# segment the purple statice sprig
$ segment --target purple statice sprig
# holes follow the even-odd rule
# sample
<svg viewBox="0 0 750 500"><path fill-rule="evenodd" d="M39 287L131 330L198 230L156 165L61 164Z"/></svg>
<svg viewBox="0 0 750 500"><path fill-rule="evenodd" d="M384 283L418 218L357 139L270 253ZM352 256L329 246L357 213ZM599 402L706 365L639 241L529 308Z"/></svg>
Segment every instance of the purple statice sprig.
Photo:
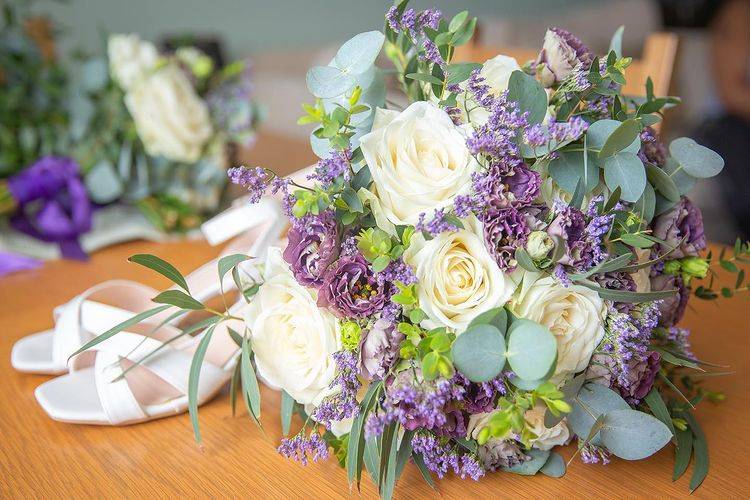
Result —
<svg viewBox="0 0 750 500"><path fill-rule="evenodd" d="M254 204L259 202L264 195L274 179L276 177L274 173L267 169L262 167L250 167L240 166L227 169L227 173L231 182L247 189L249 193L250 202Z"/></svg>
<svg viewBox="0 0 750 500"><path fill-rule="evenodd" d="M349 350L337 351L332 356L337 368L337 373L329 387L337 392L325 398L312 414L312 418L324 425L330 431L332 421L339 421L355 417L359 414L359 404L357 400L357 394L362 384L357 377L358 369L358 360L356 354Z"/></svg>
<svg viewBox="0 0 750 500"><path fill-rule="evenodd" d="M325 460L329 457L328 445L324 439L317 431L313 431L308 435L304 426L300 432L291 438L282 438L280 446L276 449L280 454L286 458L294 459L303 465L307 465L310 459L315 462L321 460Z"/></svg>
<svg viewBox="0 0 750 500"><path fill-rule="evenodd" d="M477 482L484 475L485 471L478 457L472 453L462 453L459 445L445 438L439 438L433 434L426 432L419 432L412 437L411 445L414 452L420 454L427 469L433 472L441 479L450 471L464 479L468 477Z"/></svg>
<svg viewBox="0 0 750 500"><path fill-rule="evenodd" d="M448 232L457 231L463 228L463 224L455 214L448 212L443 208L439 209L435 209L430 219L426 221L427 213L421 213L415 227L415 229L430 237L434 237L444 232Z"/></svg>
<svg viewBox="0 0 750 500"><path fill-rule="evenodd" d="M340 151L335 150L327 157L319 160L316 164L314 172L308 176L308 179L318 181L324 188L328 188L338 182L348 182L351 178L352 173L351 162L352 154L350 148Z"/></svg>

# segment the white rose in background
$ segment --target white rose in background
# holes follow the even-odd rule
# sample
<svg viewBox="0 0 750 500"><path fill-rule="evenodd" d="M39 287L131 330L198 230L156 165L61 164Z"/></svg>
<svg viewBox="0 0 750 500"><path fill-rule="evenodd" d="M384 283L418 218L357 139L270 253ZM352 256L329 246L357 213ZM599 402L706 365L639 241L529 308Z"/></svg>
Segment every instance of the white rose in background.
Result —
<svg viewBox="0 0 750 500"><path fill-rule="evenodd" d="M513 71L521 69L516 59L512 57L500 54L484 62L480 73L489 87L491 95L498 96L504 91L507 90L510 77ZM481 107L470 97L467 100L465 92L458 95L459 108L464 111L463 118L476 125L482 125L486 123L489 115L489 111Z"/></svg>
<svg viewBox="0 0 750 500"><path fill-rule="evenodd" d="M518 298L513 301L511 309L518 317L527 318L547 327L556 337L558 348L558 357L554 380L559 381L566 375L584 370L587 366L594 350L604 336L604 322L607 310L604 302L595 291L580 285L561 286L553 277L537 279L535 273L526 273Z"/></svg>
<svg viewBox="0 0 750 500"><path fill-rule="evenodd" d="M114 78L122 88L126 91L152 71L157 65L159 57L156 47L150 42L141 40L137 34L117 34L109 37L107 47L110 70Z"/></svg>
<svg viewBox="0 0 750 500"><path fill-rule="evenodd" d="M377 109L372 131L360 139L361 149L373 178L373 194L379 201L379 208L384 216L394 225L413 225L417 223L420 214L424 212L430 217L434 210L451 205L455 196L468 191L472 174L478 166L467 149L463 131L455 126L446 112L432 103L421 101L412 104L402 112Z"/></svg>
<svg viewBox="0 0 750 500"><path fill-rule="evenodd" d="M273 247L269 249L263 274L265 282L246 309L245 320L250 332L259 376L270 385L284 390L299 403L317 405L330 391L329 386L335 375L336 367L332 354L342 349L339 324L336 318L326 310L318 307L312 291L300 285L295 279L283 258L280 248Z"/></svg>
<svg viewBox="0 0 750 500"><path fill-rule="evenodd" d="M531 427L534 433L538 436L531 441L532 447L541 450L549 450L556 446L565 444L571 435L564 419L551 428L547 428L544 424L544 416L546 412L546 406L542 405L538 405L533 408L525 412L524 417Z"/></svg>
<svg viewBox="0 0 750 500"><path fill-rule="evenodd" d="M516 283L510 276L503 273L485 247L479 221L473 217L463 220L465 228L454 232L445 232L428 241L421 234L416 232L403 256L404 261L413 267L418 280L417 291L420 306L428 316L422 323L425 328L450 327L461 333L474 317L492 308L503 306L515 291Z"/></svg>
<svg viewBox="0 0 750 500"><path fill-rule="evenodd" d="M194 163L200 158L203 146L213 133L208 109L205 103L196 93L186 75L176 65L168 65L153 73L133 87L125 96L125 103L134 120L138 134L149 154L156 156L161 155L171 160L189 163Z"/></svg>

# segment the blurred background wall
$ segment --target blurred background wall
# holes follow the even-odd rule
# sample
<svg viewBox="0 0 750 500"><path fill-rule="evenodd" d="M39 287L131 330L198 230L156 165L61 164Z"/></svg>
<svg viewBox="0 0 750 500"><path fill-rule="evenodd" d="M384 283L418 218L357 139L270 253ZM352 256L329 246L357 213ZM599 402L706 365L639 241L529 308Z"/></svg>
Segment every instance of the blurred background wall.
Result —
<svg viewBox="0 0 750 500"><path fill-rule="evenodd" d="M69 0L62 2L43 0L35 3L35 9L54 18L62 26L61 47L66 54L71 49L81 49L88 53L102 53L106 32L135 32L155 42L168 36L193 35L214 36L221 40L227 59L250 56L255 64L258 99L269 111L264 129L280 135L304 139L310 131L295 125L302 102L311 101L304 84L304 74L310 66L328 61L340 43L355 33L382 27L384 11L393 3L389 0L138 0ZM680 34L678 58L672 80L672 94L682 96L687 103L669 114L663 131L669 138L691 133L718 109L711 79L707 25L712 1L696 0L413 0L414 7L439 7L448 17L465 8L481 19L481 36L484 42L501 46L539 47L546 28L555 25L570 29L597 52L605 51L612 33L620 25L626 25L624 49L626 55L639 56L644 38L651 32L666 29ZM704 210L710 239L727 241L735 230L728 219L715 183L706 182L694 196ZM665 8L671 12L666 19L663 13Z"/></svg>

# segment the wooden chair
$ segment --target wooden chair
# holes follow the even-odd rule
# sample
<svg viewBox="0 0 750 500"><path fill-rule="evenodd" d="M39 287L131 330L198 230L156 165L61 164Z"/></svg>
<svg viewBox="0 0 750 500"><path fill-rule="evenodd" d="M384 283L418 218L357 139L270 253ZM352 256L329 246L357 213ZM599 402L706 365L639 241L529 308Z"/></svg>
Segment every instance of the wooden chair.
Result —
<svg viewBox="0 0 750 500"><path fill-rule="evenodd" d="M626 71L626 84L623 89L623 94L635 96L645 96L645 87L646 79L650 76L654 85L654 94L658 96L664 96L668 95L674 64L678 40L677 35L665 32L657 32L648 36L645 42L641 58L634 58L631 64ZM520 64L537 58L538 50L518 48L484 46L473 41L468 44L457 48L453 60L457 62L483 62L499 54L509 55L517 59Z"/></svg>

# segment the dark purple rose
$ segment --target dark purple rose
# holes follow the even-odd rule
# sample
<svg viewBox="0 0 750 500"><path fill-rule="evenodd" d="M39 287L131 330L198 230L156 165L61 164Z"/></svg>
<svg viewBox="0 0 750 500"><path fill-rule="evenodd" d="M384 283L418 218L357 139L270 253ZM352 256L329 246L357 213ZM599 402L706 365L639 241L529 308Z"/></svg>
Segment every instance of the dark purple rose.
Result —
<svg viewBox="0 0 750 500"><path fill-rule="evenodd" d="M667 245L659 245L661 252L666 253L674 247L679 247L669 255L674 258L680 258L688 256L697 256L700 251L706 248L706 242L701 211L687 197L682 197L676 205L666 212L658 216L653 223L653 235L665 241ZM685 238L684 242L680 243Z"/></svg>
<svg viewBox="0 0 750 500"><path fill-rule="evenodd" d="M580 65L586 71L594 58L593 53L578 38L567 31L559 28L554 27L547 30L544 38L543 47L537 59L537 66L542 84L547 87L551 86L564 80Z"/></svg>
<svg viewBox="0 0 750 500"><path fill-rule="evenodd" d="M8 190L19 207L11 219L11 224L17 230L43 241L59 243L63 257L68 258L83 259L87 258L78 241L78 237L91 229L92 219L92 208L76 162L70 158L64 157L47 156L41 158L28 168L8 179Z"/></svg>
<svg viewBox="0 0 750 500"><path fill-rule="evenodd" d="M572 266L576 268L589 268L592 260L592 243L585 238L586 220L582 211L572 207L566 206L553 220L547 228L547 233L556 240L556 243L561 242L565 245L565 253L562 258L558 261L560 264Z"/></svg>
<svg viewBox="0 0 750 500"><path fill-rule="evenodd" d="M340 317L366 317L383 308L386 302L385 283L379 283L367 262L361 254L358 253L341 257L337 263L329 267L323 277L323 282L319 290L318 305L330 309Z"/></svg>
<svg viewBox="0 0 750 500"><path fill-rule="evenodd" d="M323 277L326 270L338 257L339 247L339 238L336 220L327 212L325 215L310 217L295 225L288 233L288 243L282 257L288 262L297 281L305 286L318 287L323 284Z"/></svg>
<svg viewBox="0 0 750 500"><path fill-rule="evenodd" d="M538 172L534 171L523 165L518 165L506 174L498 174L494 181L490 193L489 206L499 209L506 208L511 206L516 207L528 205L532 203L539 193L541 184L541 178Z"/></svg>
<svg viewBox="0 0 750 500"><path fill-rule="evenodd" d="M660 368L661 355L657 352L651 351L646 358L639 360L633 359L629 364L627 387L620 385L617 387L622 397L631 404L636 404L648 394L652 387L656 376Z"/></svg>
<svg viewBox="0 0 750 500"><path fill-rule="evenodd" d="M667 152L665 145L657 139L655 130L651 127L645 127L640 136L641 142L641 147L638 154L642 161L647 162L662 167L666 164Z"/></svg>
<svg viewBox="0 0 750 500"><path fill-rule="evenodd" d="M671 327L679 323L684 314L690 294L686 289L683 281L681 277L667 274L661 274L651 278L651 291L659 291L676 289L678 294L663 299L657 303L660 313L659 325L665 327Z"/></svg>
<svg viewBox="0 0 750 500"><path fill-rule="evenodd" d="M376 378L382 379L388 372L398 358L401 341L404 339L404 335L396 329L393 322L383 319L379 319L368 329L363 330L359 346L359 368L363 377L369 380Z"/></svg>
<svg viewBox="0 0 750 500"><path fill-rule="evenodd" d="M623 272L611 272L603 274L596 274L591 278L604 288L615 290L624 291L635 292L637 288L637 284L630 274ZM617 310L621 312L626 313L633 309L633 304L629 303L617 302L614 305Z"/></svg>
<svg viewBox="0 0 750 500"><path fill-rule="evenodd" d="M515 254L516 249L524 246L530 233L530 229L523 214L514 208L508 208L500 210L492 209L483 214L483 230L486 246L500 268L505 271L513 270L517 265Z"/></svg>

